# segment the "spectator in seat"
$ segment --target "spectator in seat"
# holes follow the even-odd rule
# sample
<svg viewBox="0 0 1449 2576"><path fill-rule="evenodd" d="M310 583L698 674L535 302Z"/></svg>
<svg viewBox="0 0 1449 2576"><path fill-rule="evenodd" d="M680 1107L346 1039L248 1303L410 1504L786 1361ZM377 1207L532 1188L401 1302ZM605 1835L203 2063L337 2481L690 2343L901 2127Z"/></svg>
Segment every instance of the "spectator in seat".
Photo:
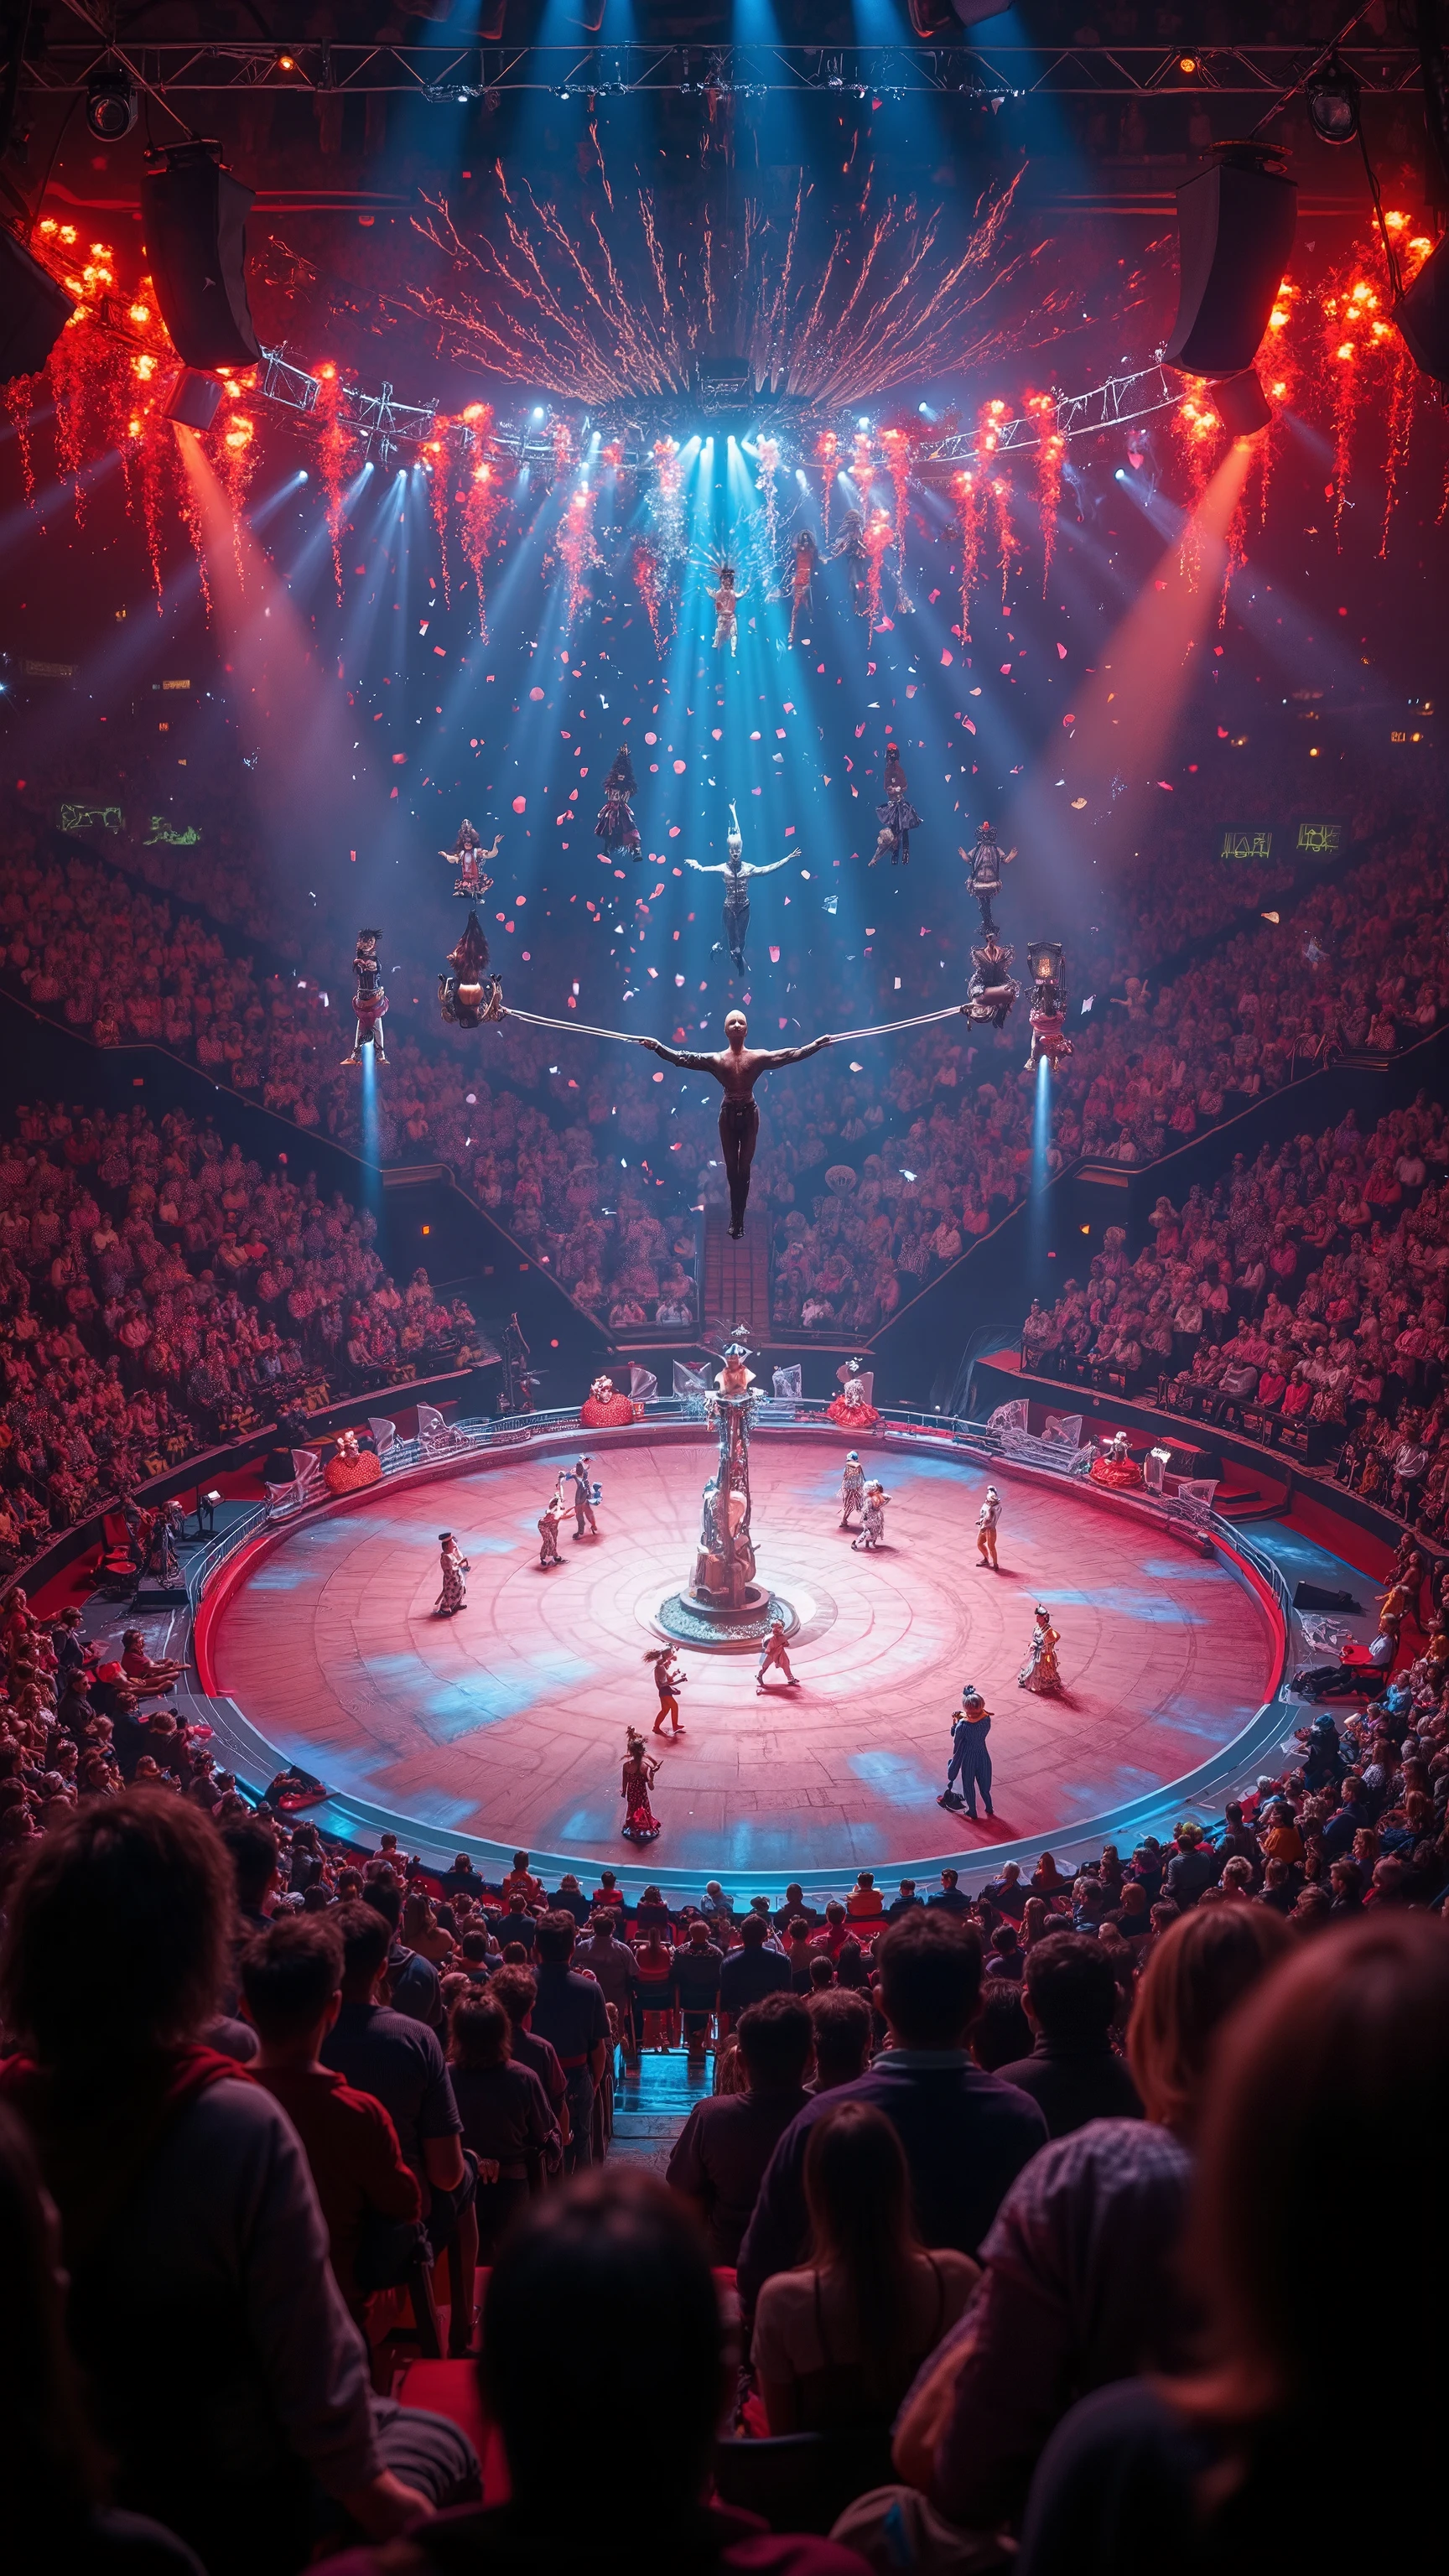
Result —
<svg viewBox="0 0 1449 2576"><path fill-rule="evenodd" d="M838 1989L810 1997L809 2008L814 2038L814 2093L822 2094L854 2082L865 2071L870 2055L873 2033L870 2007L861 1995Z"/></svg>
<svg viewBox="0 0 1449 2576"><path fill-rule="evenodd" d="M1206 1907L1177 1921L1152 1953L1139 1984L1129 2034L1129 2062L1145 2113L1141 2119L1095 2121L1048 2146L1013 2185L982 2248L984 2276L969 2318L915 2385L896 2424L894 2466L955 2526L984 2532L1018 2516L1043 2442L1076 2393L1122 2378L1179 2350L1193 2323L1174 2269L1216 2036L1229 2015L1292 1947L1292 1935L1254 1906Z"/></svg>
<svg viewBox="0 0 1449 2576"><path fill-rule="evenodd" d="M941 1870L941 1889L926 1900L929 1909L940 1911L959 1918L970 1913L970 1899L959 1889L957 1870L949 1867Z"/></svg>
<svg viewBox="0 0 1449 2576"><path fill-rule="evenodd" d="M1186 2573L1233 2566L1252 2576L1291 2566L1371 2564L1383 2555L1384 2486L1378 2467L1358 2445L1331 2442L1341 2381L1342 2286L1331 2266L1302 2262L1303 2245L1331 2243L1345 2172L1427 2174L1438 2167L1449 2109L1449 1948L1440 1925L1402 1914L1305 1944L1250 1998L1227 2031L1201 2126L1200 2161L1186 2246L1187 2275L1205 2318L1196 2369L1169 2379L1103 2388L1075 2408L1049 2444L1033 2483L1020 2552L1023 2576L1078 2576L1084 2565L1139 2576L1170 2561ZM1403 2533L1431 2534L1441 2515L1443 2429L1449 2377L1436 2337L1395 2386L1393 2515ZM1422 2231L1415 2276L1428 2315L1440 2315L1449 2292L1449 2255L1442 2227ZM1286 2478L1283 2463L1319 2445L1319 2474Z"/></svg>
<svg viewBox="0 0 1449 2576"><path fill-rule="evenodd" d="M751 2312L766 2280L800 2261L808 2230L802 2171L811 2128L836 2099L869 2100L891 2120L902 2140L922 2242L975 2255L1009 2185L1046 2139L1046 2122L1035 2103L972 2064L966 2042L981 1999L982 1953L975 1929L918 1909L883 1934L879 1950L881 1998L890 2044L856 2082L811 2103L787 2128L770 2161L737 2267L742 2301Z"/></svg>
<svg viewBox="0 0 1449 2576"><path fill-rule="evenodd" d="M1050 1934L1026 1953L1022 1992L1023 2007L1035 2038L1031 2057L998 2067L999 2078L1029 2094L1042 2108L1051 2138L1060 2138L1098 2118L1140 2118L1142 2105L1127 2065L1112 2049L1110 2034L1118 2003L1118 1982L1111 1961L1095 1937L1065 1932Z"/></svg>
<svg viewBox="0 0 1449 2576"><path fill-rule="evenodd" d="M393 2230L400 2249L421 2215L421 2185L403 2157L392 2121L380 2102L351 2088L340 2074L320 2062L319 2052L342 2007L343 1943L332 1921L306 1915L282 1917L252 1943L242 1960L241 1981L244 2012L260 2043L251 2071L283 2108L302 2142L328 2233L331 2265L342 2295L357 2322L365 2318L368 2293L358 2280L357 2257L363 2242Z"/></svg>
<svg viewBox="0 0 1449 2576"><path fill-rule="evenodd" d="M734 2267L766 2166L781 2134L807 2103L803 2085L812 2045L812 2017L803 2000L778 1992L748 2006L740 2016L737 2037L748 2089L696 2103L670 2158L666 2178L671 2188L692 2204L703 2221L712 2263Z"/></svg>
<svg viewBox="0 0 1449 2576"><path fill-rule="evenodd" d="M531 2028L536 2035L548 2039L557 2054L567 2083L570 2135L565 2157L569 2170L588 2165L593 2151L593 2111L595 2091L602 2081L609 2051L609 2024L605 1997L595 1979L577 1974L571 1966L576 1928L571 1914L547 1912L536 1923L536 1991Z"/></svg>
<svg viewBox="0 0 1449 2576"><path fill-rule="evenodd" d="M461 2144L462 2125L438 2036L420 2021L388 2008L380 1999L387 1986L390 1934L386 1918L366 1900L339 1905L333 1918L344 1948L341 2008L318 2053L323 2065L337 2073L354 2091L373 2096L391 2116L404 2159L420 2185L427 2236L434 2255L449 2255L450 2340L456 2353L467 2352L471 2338L472 2286L476 2259L475 2176Z"/></svg>
<svg viewBox="0 0 1449 2576"><path fill-rule="evenodd" d="M0 1961L0 2010L21 2051L5 2063L2 2088L31 2131L61 2224L70 2336L125 2505L154 2514L195 2548L211 2576L255 2576L260 2567L297 2570L313 2555L320 2513L386 2540L429 2503L452 2502L478 2474L472 2449L451 2426L371 2395L366 2349L333 2281L322 2217L300 2142L279 2104L230 2060L198 2044L224 1975L232 1910L231 1866L210 1822L171 1792L136 1792L82 1809L37 1844L15 1888Z"/></svg>
<svg viewBox="0 0 1449 2576"><path fill-rule="evenodd" d="M976 2262L952 2248L933 2253L922 2244L912 2223L909 2173L899 2136L884 2112L864 2100L836 2091L813 2124L804 2163L804 2192L810 2227L810 2258L803 2267L776 2273L761 2289L755 2313L752 2359L771 2434L886 2426L922 2362L961 2314L980 2274Z"/></svg>
<svg viewBox="0 0 1449 2576"><path fill-rule="evenodd" d="M1195 1905L1205 1890L1216 1882L1221 1863L1196 1822L1189 1820L1178 1825L1175 1838L1178 1849L1166 1868L1166 1892L1182 1912Z"/></svg>
<svg viewBox="0 0 1449 2576"><path fill-rule="evenodd" d="M459 1998L451 2014L451 2075L466 2144L479 2165L477 2201L479 2259L490 2264L502 2235L551 2157L556 2163L560 2141L538 2074L512 2056L510 2018L501 2000L487 1995Z"/></svg>
<svg viewBox="0 0 1449 2576"><path fill-rule="evenodd" d="M773 1993L791 1991L792 1968L778 1950L768 1946L769 1925L759 1914L749 1913L741 1921L739 1946L723 1959L719 1979L719 2009L722 2029L738 2020L746 2007Z"/></svg>
<svg viewBox="0 0 1449 2576"><path fill-rule="evenodd" d="M65 2292L55 2214L46 2196L31 2137L13 2112L0 2109L0 2276L5 2282L5 2340L0 2352L0 2470L4 2474L7 2552L17 2565L64 2567L73 2576L204 2576L199 2559L160 2524L109 2505L107 2466L86 2420L77 2374L64 2334Z"/></svg>
<svg viewBox="0 0 1449 2576"><path fill-rule="evenodd" d="M858 1875L857 1882L846 1902L847 1915L852 1923L881 1921L884 1913L884 1903L879 1891L875 1886L872 1872L863 1869Z"/></svg>
<svg viewBox="0 0 1449 2576"><path fill-rule="evenodd" d="M480 2371L484 2407L501 2432L511 2501L419 2523L396 2551L356 2551L332 2562L329 2576L536 2576L540 2569L582 2569L613 2576L643 2567L664 2576L861 2576L861 2560L829 2540L768 2532L754 2518L702 2503L729 2384L722 2309L699 2231L677 2200L651 2175L609 2166L537 2201L518 2221L489 2276ZM621 2467L639 2443L639 2400L634 2374L608 2357L631 2354L668 2356L669 2436L658 2444L633 2517L610 2513Z"/></svg>

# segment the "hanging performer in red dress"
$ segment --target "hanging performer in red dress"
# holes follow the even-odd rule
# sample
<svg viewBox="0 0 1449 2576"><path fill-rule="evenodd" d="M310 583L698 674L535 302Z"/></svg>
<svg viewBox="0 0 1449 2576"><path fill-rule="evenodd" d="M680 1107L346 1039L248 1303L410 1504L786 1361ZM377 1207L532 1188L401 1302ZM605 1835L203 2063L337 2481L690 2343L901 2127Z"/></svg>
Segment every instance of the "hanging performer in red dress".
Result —
<svg viewBox="0 0 1449 2576"><path fill-rule="evenodd" d="M381 983L381 970L377 957L378 929L364 928L359 931L354 962L355 986L353 1001L356 1026L353 1050L341 1061L345 1067L360 1064L363 1043L372 1044L376 1065L386 1065L385 1043L381 1024L388 1007L387 998Z"/></svg>

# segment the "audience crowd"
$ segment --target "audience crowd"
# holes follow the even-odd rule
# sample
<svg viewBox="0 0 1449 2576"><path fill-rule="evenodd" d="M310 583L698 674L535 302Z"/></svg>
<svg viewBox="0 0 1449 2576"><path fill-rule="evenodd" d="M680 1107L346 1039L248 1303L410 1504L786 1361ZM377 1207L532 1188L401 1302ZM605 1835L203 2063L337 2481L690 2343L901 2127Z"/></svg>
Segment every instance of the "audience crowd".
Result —
<svg viewBox="0 0 1449 2576"><path fill-rule="evenodd" d="M445 1309L421 1269L399 1290L373 1250L373 1216L262 1167L185 1113L89 1112L59 1105L22 1107L0 1152L0 1566L9 1571L49 1537L162 1469L249 1424L276 1418L310 1389L314 1402L451 1365L476 1346L474 1320L461 1299Z"/></svg>

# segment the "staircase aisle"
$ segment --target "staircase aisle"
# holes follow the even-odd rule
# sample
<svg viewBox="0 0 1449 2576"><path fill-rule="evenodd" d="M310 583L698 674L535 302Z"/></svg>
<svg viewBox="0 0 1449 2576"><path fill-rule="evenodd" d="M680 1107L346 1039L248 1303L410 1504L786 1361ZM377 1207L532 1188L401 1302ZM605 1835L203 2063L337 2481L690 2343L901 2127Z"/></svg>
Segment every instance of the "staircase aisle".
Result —
<svg viewBox="0 0 1449 2576"><path fill-rule="evenodd" d="M616 2084L613 2133L609 2156L639 2162L663 2175L670 2153L695 2103L712 2092L713 2057L691 2070L681 2048L664 2055L643 2053L637 2075L626 2075Z"/></svg>
<svg viewBox="0 0 1449 2576"><path fill-rule="evenodd" d="M742 1324L760 1341L768 1336L770 1323L768 1219L759 1211L747 1211L743 1237L737 1241L729 1235L727 1210L712 1206L706 1211L702 1315L705 1326Z"/></svg>

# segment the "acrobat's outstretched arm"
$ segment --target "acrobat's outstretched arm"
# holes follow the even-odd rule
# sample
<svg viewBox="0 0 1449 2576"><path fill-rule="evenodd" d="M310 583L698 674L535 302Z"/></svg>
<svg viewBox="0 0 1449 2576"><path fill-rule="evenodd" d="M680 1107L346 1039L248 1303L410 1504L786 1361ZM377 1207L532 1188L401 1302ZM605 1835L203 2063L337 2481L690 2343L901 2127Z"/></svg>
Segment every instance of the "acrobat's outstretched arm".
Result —
<svg viewBox="0 0 1449 2576"><path fill-rule="evenodd" d="M713 873L726 874L726 863L701 863L686 857L686 865L699 873Z"/></svg>
<svg viewBox="0 0 1449 2576"><path fill-rule="evenodd" d="M798 849L787 853L781 858L769 863L744 863L742 873L749 879L757 875L774 872L779 868L802 855Z"/></svg>

